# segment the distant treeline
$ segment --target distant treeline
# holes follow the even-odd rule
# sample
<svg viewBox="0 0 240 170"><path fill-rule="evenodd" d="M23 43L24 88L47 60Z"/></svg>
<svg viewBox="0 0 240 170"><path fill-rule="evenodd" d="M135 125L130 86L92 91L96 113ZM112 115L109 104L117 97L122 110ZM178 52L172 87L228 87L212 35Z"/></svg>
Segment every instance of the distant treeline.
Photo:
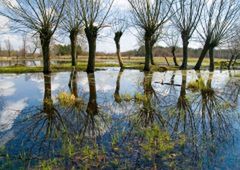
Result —
<svg viewBox="0 0 240 170"><path fill-rule="evenodd" d="M56 44L58 45L53 45L51 48L51 55L54 56L70 56L71 54L71 46L69 45L64 45ZM171 48L166 47L158 46L153 49L153 55L156 57L162 57L160 56L170 57L172 56L171 49ZM127 51L122 53L122 56L126 57L131 56L140 56L144 57L145 55L145 47L143 46L138 49ZM219 50L215 50L215 57L218 58L228 58L231 54L228 49L223 49ZM198 58L200 55L202 50L201 48L197 49L189 48L189 56L191 57ZM83 50L81 46L79 44L77 47L77 55L80 56L87 56L88 52ZM14 57L18 56L19 57L23 56L23 54L21 50L17 51L18 50L11 50L10 55L10 57ZM97 56L112 56L116 55L115 53L111 53L97 52ZM0 58L1 56L8 57L9 55L9 51L5 50L1 50L3 51L0 51ZM176 57L182 57L182 48L177 48L176 51ZM42 55L38 53L37 53L33 56L35 57L39 57ZM30 54L32 53L27 53L26 57L34 57Z"/></svg>
<svg viewBox="0 0 240 170"><path fill-rule="evenodd" d="M165 56L167 57L172 56L171 49L172 48L158 46L153 48L153 55L156 57ZM139 49L127 51L122 53L122 56L145 56L145 47L143 46L139 48ZM220 50L216 50L215 53L215 57L218 58L229 58L230 54L231 55L228 49L222 49ZM189 48L189 56L191 57L198 58L200 55L202 51L202 49L201 48L197 49ZM182 48L177 48L176 51L176 56L178 57L182 57L183 55Z"/></svg>

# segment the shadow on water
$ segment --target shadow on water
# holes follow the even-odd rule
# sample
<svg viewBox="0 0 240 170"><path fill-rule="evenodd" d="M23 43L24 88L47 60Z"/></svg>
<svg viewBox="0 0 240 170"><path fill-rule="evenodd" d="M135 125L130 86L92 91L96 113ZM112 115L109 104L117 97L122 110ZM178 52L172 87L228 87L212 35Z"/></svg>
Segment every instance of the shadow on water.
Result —
<svg viewBox="0 0 240 170"><path fill-rule="evenodd" d="M133 95L123 93L129 90L123 88L127 83L125 75L130 75L129 70L114 71L114 81L108 80L111 84L111 88L107 86L108 91L101 90L106 83L99 85L101 78L98 72L94 74L78 73L73 69L68 78L67 89L55 92L56 83L52 75L44 75L43 82L43 98L41 104L23 109L10 129L0 133L0 137L9 139L1 145L0 154L0 168L7 169L22 167L27 169L36 168L55 168L64 167L68 169L74 168L79 169L83 168L90 169L112 169L116 168L127 169L168 169L183 168L192 169L238 168L236 155L240 156L240 152L233 153L238 147L239 141L238 96L240 91L239 80L229 74L222 87L215 86L217 73L205 73L184 71L180 72L154 73L150 72L138 73L141 90ZM4 110L5 106L3 104L0 110ZM104 75L110 73L103 71ZM132 87L128 88L132 91Z"/></svg>

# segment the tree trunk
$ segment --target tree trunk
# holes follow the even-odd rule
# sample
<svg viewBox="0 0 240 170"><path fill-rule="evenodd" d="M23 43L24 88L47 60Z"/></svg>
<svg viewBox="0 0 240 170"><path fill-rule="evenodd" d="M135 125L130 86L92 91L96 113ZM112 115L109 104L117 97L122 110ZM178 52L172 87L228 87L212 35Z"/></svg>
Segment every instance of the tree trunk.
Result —
<svg viewBox="0 0 240 170"><path fill-rule="evenodd" d="M42 49L43 61L43 68L44 66L43 70L44 74L49 74L51 72L50 63L50 38L49 38L46 36L42 35L40 36Z"/></svg>
<svg viewBox="0 0 240 170"><path fill-rule="evenodd" d="M148 127L149 125L153 123L154 119L154 108L153 108L151 100L154 93L154 88L153 90L152 83L153 73L151 72L145 72L144 74L143 87L144 91L144 95L145 99L143 101L143 110L144 112L142 114L142 124L144 127Z"/></svg>
<svg viewBox="0 0 240 170"><path fill-rule="evenodd" d="M146 51L145 58L145 64L144 71L150 71L150 61L152 52L150 51L152 51L151 48L151 37L145 37L145 53Z"/></svg>
<svg viewBox="0 0 240 170"><path fill-rule="evenodd" d="M93 116L98 114L98 109L97 98L96 85L95 81L95 77L94 73L90 73L92 74L88 74L89 90L89 100L87 108L87 113Z"/></svg>
<svg viewBox="0 0 240 170"><path fill-rule="evenodd" d="M77 99L78 97L78 93L77 78L77 72L75 68L73 66L73 68L70 75L69 86L71 92Z"/></svg>
<svg viewBox="0 0 240 170"><path fill-rule="evenodd" d="M122 99L121 100L120 92L121 78L124 70L122 68L119 72L116 84L116 87L114 95L115 100L117 103L121 103Z"/></svg>
<svg viewBox="0 0 240 170"><path fill-rule="evenodd" d="M229 62L228 67L228 69L230 69L232 65L233 61L235 57L235 55L232 55Z"/></svg>
<svg viewBox="0 0 240 170"><path fill-rule="evenodd" d="M85 32L87 37L89 48L89 56L88 60L87 73L94 73L95 71L95 66L96 50L96 44L98 28L93 26L91 27L85 28Z"/></svg>
<svg viewBox="0 0 240 170"><path fill-rule="evenodd" d="M179 66L177 62L177 59L175 54L176 48L177 47L172 47L171 53L172 52L173 59L175 66Z"/></svg>
<svg viewBox="0 0 240 170"><path fill-rule="evenodd" d="M153 47L151 45L151 64L154 65L155 65L153 52Z"/></svg>
<svg viewBox="0 0 240 170"><path fill-rule="evenodd" d="M118 32L116 32L115 35L114 40L116 45L117 53L117 54L119 65L121 68L122 70L124 67L123 60L122 60L120 48L120 40L122 36L123 33L120 31Z"/></svg>
<svg viewBox="0 0 240 170"><path fill-rule="evenodd" d="M196 70L200 70L202 63L207 53L209 48L207 47L209 46L205 45L198 60L194 68Z"/></svg>
<svg viewBox="0 0 240 170"><path fill-rule="evenodd" d="M235 57L234 61L232 65L234 67L235 63L236 64L238 57L239 59L239 55L238 53Z"/></svg>
<svg viewBox="0 0 240 170"><path fill-rule="evenodd" d="M72 65L74 68L77 64L77 60L76 62L77 56L77 39L78 31L76 30L72 30L70 33L71 48Z"/></svg>
<svg viewBox="0 0 240 170"><path fill-rule="evenodd" d="M210 66L209 69L210 71L214 71L214 49L212 46L209 50Z"/></svg>
<svg viewBox="0 0 240 170"><path fill-rule="evenodd" d="M187 69L188 59L188 49L189 41L187 36L183 35L182 34L183 48L183 61L181 67L179 68L183 70Z"/></svg>
<svg viewBox="0 0 240 170"><path fill-rule="evenodd" d="M53 108L53 103L51 91L51 75L49 74L45 74L44 77L44 88L45 86L44 93L44 98L43 105L44 103L43 108L44 112L50 115L52 114L54 109Z"/></svg>

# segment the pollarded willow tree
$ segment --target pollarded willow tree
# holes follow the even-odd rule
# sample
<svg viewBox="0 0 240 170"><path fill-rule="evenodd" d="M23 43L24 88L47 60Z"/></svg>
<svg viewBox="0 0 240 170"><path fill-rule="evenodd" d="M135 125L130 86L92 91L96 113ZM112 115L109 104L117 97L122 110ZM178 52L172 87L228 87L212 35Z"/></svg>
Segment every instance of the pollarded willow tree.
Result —
<svg viewBox="0 0 240 170"><path fill-rule="evenodd" d="M95 70L96 47L96 42L100 29L104 28L106 25L106 21L109 15L109 14L114 2L114 0L79 0L80 2L80 6L81 10L80 12L83 22L83 24L88 43L89 49L89 56L88 60L87 73L93 73Z"/></svg>
<svg viewBox="0 0 240 170"><path fill-rule="evenodd" d="M153 51L154 47L157 43L162 37L162 27L160 27L155 33L152 37L151 40L150 44L151 48L151 50L150 61L152 65L155 65L154 58L154 56Z"/></svg>
<svg viewBox="0 0 240 170"><path fill-rule="evenodd" d="M152 53L152 43L154 39L153 39L156 34L157 31L162 28L164 24L168 21L171 16L171 9L173 5L174 1L175 0L153 0L155 1L149 0L128 0L131 6L132 19L133 23L140 32L144 32L145 50L145 65L144 70L146 71L150 71L150 61Z"/></svg>
<svg viewBox="0 0 240 170"><path fill-rule="evenodd" d="M164 36L164 41L167 46L171 49L171 53L173 58L174 65L177 67L179 66L177 60L176 53L177 47L178 49L178 44L180 36L179 32L177 32L172 28L174 27L170 26L169 27Z"/></svg>
<svg viewBox="0 0 240 170"><path fill-rule="evenodd" d="M150 57L150 63L153 65L155 65L154 57L153 50L154 52L154 47L157 43L158 42L160 41L163 36L163 29L161 26L154 34L151 39L150 44L150 50L151 48L150 54L151 52ZM141 29L137 29L138 33L137 36L139 43L139 44L141 47L145 47L145 43L142 42L145 42L145 31Z"/></svg>
<svg viewBox="0 0 240 170"><path fill-rule="evenodd" d="M183 61L181 66L180 69L185 69L187 68L188 58L188 50L189 42L192 37L193 33L194 33L201 18L201 16L206 0L177 0L175 4L173 6L173 11L172 9L173 16L171 19L173 23L180 33L181 34L183 49Z"/></svg>
<svg viewBox="0 0 240 170"><path fill-rule="evenodd" d="M240 56L240 36L239 27L236 27L233 31L234 37L229 40L228 45L229 50L231 55L228 65L228 69L229 69L233 66L234 66L237 60Z"/></svg>
<svg viewBox="0 0 240 170"><path fill-rule="evenodd" d="M70 34L69 35L69 36L71 44L71 49L72 65L74 68L77 64L77 44L78 36L81 30L82 19L80 13L81 12L80 5L80 1L78 0L68 0L68 4L67 2L64 9L63 21L61 25L63 30Z"/></svg>
<svg viewBox="0 0 240 170"><path fill-rule="evenodd" d="M43 60L44 67L43 72L46 73L51 73L50 64L50 43L51 39L57 28L61 20L66 0L17 0L13 1L7 0L0 0L0 3L2 7L0 14L8 18L11 22L11 28L16 30L20 30L28 32L29 31L39 35L41 41Z"/></svg>
<svg viewBox="0 0 240 170"><path fill-rule="evenodd" d="M235 26L238 22L240 13L240 2L237 0L212 0L205 8L203 14L204 18L201 22L201 30L197 32L199 32L200 37L202 40L204 44L203 49L200 56L198 61L194 68L194 69L199 70L204 59L207 53L208 52L209 52L210 64L210 71L214 71L214 49L220 45L226 43L229 39L233 37L233 30Z"/></svg>
<svg viewBox="0 0 240 170"><path fill-rule="evenodd" d="M116 18L116 20L113 24L112 28L114 32L114 40L116 47L116 52L118 59L120 68L123 69L124 67L124 65L121 55L120 41L123 35L127 28L127 24L126 21L123 16ZM119 15L121 15L120 13Z"/></svg>

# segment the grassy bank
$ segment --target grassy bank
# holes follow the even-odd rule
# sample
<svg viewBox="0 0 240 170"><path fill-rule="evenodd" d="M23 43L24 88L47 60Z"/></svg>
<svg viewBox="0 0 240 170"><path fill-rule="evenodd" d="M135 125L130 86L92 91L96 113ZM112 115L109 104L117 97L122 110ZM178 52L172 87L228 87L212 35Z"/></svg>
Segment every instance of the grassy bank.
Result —
<svg viewBox="0 0 240 170"><path fill-rule="evenodd" d="M18 65L13 65L15 66L4 66L0 67L0 73L33 73L42 72L43 68L39 66L30 67ZM173 62L171 57L167 57L167 58L169 65L167 63L165 58L161 57L156 57L155 60L156 65L152 66L152 71L160 71L173 70L177 70L178 68L173 66ZM144 66L144 57L123 57L123 60L125 64L125 68L128 69L134 69L143 70ZM96 58L96 69L101 69L107 67L119 67L117 60L117 58L113 56L111 57L106 57L101 56ZM59 62L65 61L62 63L56 64L52 64L52 72L58 72L71 71L72 67L71 66L71 61L69 58L65 57L66 58L56 59L52 59L52 61ZM83 57L78 60L78 65L76 69L79 71L85 71L87 67L87 57ZM192 69L197 61L197 59L195 58L190 58L188 63L189 67L189 69ZM207 69L207 68L209 64L209 58L205 59L202 65L202 69ZM216 68L220 68L220 66L222 62L226 62L226 60L222 59L216 59ZM13 58L10 62L10 60L5 60L7 59L1 60L0 58L0 63L3 62L7 62L11 63L12 62L16 62ZM178 59L178 62L181 63L181 59ZM22 60L18 60L19 63ZM33 61L31 60L33 59L29 60L27 61Z"/></svg>

